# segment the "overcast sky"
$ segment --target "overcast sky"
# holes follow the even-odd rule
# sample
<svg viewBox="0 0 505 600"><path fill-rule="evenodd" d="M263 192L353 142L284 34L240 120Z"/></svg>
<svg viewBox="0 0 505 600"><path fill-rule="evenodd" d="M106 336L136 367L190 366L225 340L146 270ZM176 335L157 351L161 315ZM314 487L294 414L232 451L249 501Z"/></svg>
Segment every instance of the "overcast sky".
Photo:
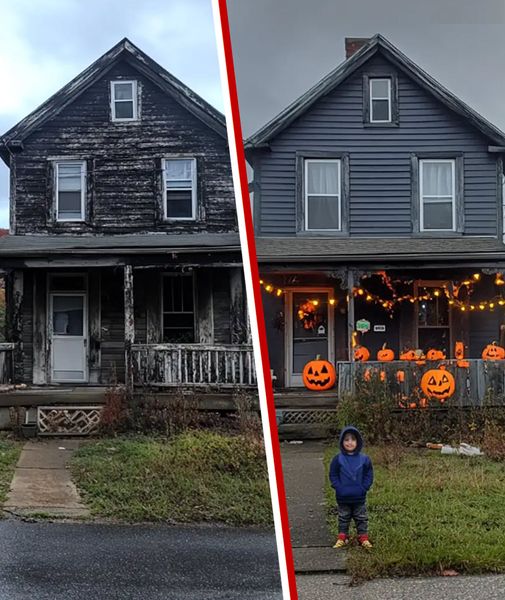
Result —
<svg viewBox="0 0 505 600"><path fill-rule="evenodd" d="M128 38L161 65L221 111L223 107L212 15L211 0L90 0L0 0L0 78L2 92L0 96L0 134L4 133L124 37ZM8 227L8 169L0 160L0 227Z"/></svg>
<svg viewBox="0 0 505 600"><path fill-rule="evenodd" d="M497 126L505 131L505 0L253 0L227 0L243 131L246 138L345 59L344 37L368 37L380 32L402 51L444 85Z"/></svg>

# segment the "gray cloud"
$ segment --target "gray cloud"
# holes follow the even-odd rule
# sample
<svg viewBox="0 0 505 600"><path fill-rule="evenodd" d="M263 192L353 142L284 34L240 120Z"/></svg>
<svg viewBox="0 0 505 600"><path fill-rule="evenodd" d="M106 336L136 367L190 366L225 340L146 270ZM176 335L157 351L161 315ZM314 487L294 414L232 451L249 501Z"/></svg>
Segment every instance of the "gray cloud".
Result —
<svg viewBox="0 0 505 600"><path fill-rule="evenodd" d="M505 95L505 79L502 75L505 58L505 3L501 0L485 0L479 3L469 0L380 0L354 0L350 2L343 0L254 0L228 0L228 7L243 130L247 137L341 62L344 58L344 40L345 36L368 37L380 32L434 77L500 128L505 129L505 111L502 106Z"/></svg>

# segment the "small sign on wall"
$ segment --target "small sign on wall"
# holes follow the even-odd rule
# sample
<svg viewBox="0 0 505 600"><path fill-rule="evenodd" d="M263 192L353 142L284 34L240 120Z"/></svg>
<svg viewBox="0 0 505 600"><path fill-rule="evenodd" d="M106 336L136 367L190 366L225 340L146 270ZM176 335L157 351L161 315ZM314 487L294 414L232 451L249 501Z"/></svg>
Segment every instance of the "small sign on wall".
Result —
<svg viewBox="0 0 505 600"><path fill-rule="evenodd" d="M361 319L356 322L356 330L361 333L365 333L369 331L370 331L371 324L368 320L364 319Z"/></svg>
<svg viewBox="0 0 505 600"><path fill-rule="evenodd" d="M381 324L376 324L378 325L374 325L373 330L375 332L385 332L386 330L386 326Z"/></svg>

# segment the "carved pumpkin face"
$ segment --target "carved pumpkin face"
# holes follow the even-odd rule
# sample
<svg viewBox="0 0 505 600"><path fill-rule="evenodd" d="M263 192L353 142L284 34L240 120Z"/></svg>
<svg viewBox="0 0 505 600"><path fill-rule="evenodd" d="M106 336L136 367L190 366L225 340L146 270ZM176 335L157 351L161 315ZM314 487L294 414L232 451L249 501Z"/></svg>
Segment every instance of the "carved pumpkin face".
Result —
<svg viewBox="0 0 505 600"><path fill-rule="evenodd" d="M439 360L443 360L447 357L446 356L442 351L434 349L429 349L426 355L427 360L434 361Z"/></svg>
<svg viewBox="0 0 505 600"><path fill-rule="evenodd" d="M366 347L362 346L357 346L354 350L354 360L360 362L367 362L370 357L370 353L368 349Z"/></svg>
<svg viewBox="0 0 505 600"><path fill-rule="evenodd" d="M483 351L482 356L483 360L501 360L505 359L505 350L503 347L499 346L494 342L491 344L487 345Z"/></svg>
<svg viewBox="0 0 505 600"><path fill-rule="evenodd" d="M386 344L384 344L382 348L382 349L377 352L377 360L379 361L386 362L393 361L395 357L394 355L394 351L390 349L386 348Z"/></svg>
<svg viewBox="0 0 505 600"><path fill-rule="evenodd" d="M329 361L317 359L308 362L303 369L302 378L304 384L308 390L322 391L329 389L334 386L336 379L336 374L333 366Z"/></svg>
<svg viewBox="0 0 505 600"><path fill-rule="evenodd" d="M457 360L460 360L464 358L464 343L461 341L457 341L456 340L455 345L454 355Z"/></svg>
<svg viewBox="0 0 505 600"><path fill-rule="evenodd" d="M437 369L430 369L423 374L421 381L421 391L429 398L434 398L439 400L442 402L446 399L452 396L455 390L455 380L452 373L443 368Z"/></svg>
<svg viewBox="0 0 505 600"><path fill-rule="evenodd" d="M400 354L400 360L404 360L411 361L416 360L417 356L415 350L410 349L412 350L407 350L401 353Z"/></svg>

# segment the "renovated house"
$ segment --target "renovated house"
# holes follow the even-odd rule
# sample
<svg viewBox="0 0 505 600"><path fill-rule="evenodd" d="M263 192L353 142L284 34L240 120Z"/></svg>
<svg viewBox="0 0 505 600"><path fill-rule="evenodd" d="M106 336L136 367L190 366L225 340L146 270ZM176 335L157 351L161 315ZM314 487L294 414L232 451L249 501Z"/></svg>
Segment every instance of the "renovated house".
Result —
<svg viewBox="0 0 505 600"><path fill-rule="evenodd" d="M6 277L7 315L7 344L3 344L4 382L13 383L0 396L0 405L100 405L107 385L116 380L124 383L133 393L146 387L162 390L180 386L215 392L256 385L246 312L240 249L224 116L125 38L0 138L0 155L10 170L10 235L0 240L0 266Z"/></svg>
<svg viewBox="0 0 505 600"><path fill-rule="evenodd" d="M416 358L420 370L430 367L428 350L438 350L447 362L447 368L456 373L456 342L468 364L460 362L457 393L468 400L483 397L493 371L494 385L503 392L503 364L482 362L482 350L493 341L505 343L505 265L503 187L504 134L431 77L380 34L370 39L347 39L347 59L246 141L247 158L253 169L254 216L271 366L279 390L301 387L303 366L318 355L337 365L339 390L349 389L356 374L363 371L361 347L369 351L369 360L386 366L377 354L384 346L394 352L395 361L389 369L398 369L400 356Z"/></svg>

